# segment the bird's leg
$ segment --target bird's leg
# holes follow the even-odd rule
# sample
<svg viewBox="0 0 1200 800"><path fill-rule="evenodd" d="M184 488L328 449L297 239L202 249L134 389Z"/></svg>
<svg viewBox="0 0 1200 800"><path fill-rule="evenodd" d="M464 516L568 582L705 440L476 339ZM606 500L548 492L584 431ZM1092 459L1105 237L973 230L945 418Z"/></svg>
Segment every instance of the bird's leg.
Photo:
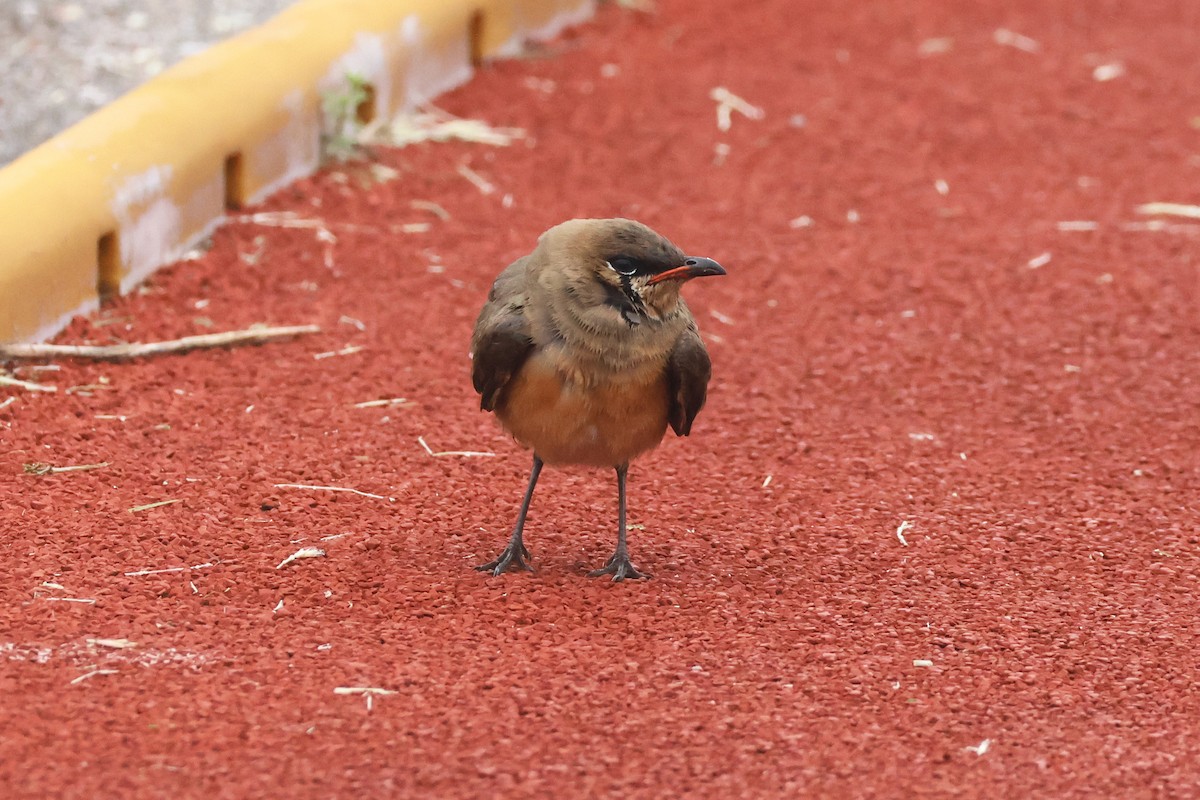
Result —
<svg viewBox="0 0 1200 800"><path fill-rule="evenodd" d="M626 479L628 468L628 462L616 468L619 496L618 523L618 536L616 549L613 555L606 563L604 567L588 573L588 577L598 577L602 575L611 575L613 581L620 581L629 578L647 578L651 576L640 572L633 566L629 558L626 539L627 523Z"/></svg>
<svg viewBox="0 0 1200 800"><path fill-rule="evenodd" d="M523 529L533 494L543 463L539 456L535 453L533 457L533 464L530 478L511 538L505 550L494 560L476 567L480 571L490 571L494 575L499 575L509 569L514 568L529 571L535 571L526 561L531 555L523 543Z"/></svg>

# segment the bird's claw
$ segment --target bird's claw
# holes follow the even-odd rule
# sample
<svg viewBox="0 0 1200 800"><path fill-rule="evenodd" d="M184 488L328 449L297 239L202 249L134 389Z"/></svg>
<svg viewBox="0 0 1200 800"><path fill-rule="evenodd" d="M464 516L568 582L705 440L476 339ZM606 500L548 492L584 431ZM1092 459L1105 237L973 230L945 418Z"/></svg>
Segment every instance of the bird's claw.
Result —
<svg viewBox="0 0 1200 800"><path fill-rule="evenodd" d="M534 572L534 568L527 563L526 559L530 558L530 553L524 545L520 544L515 547L511 544L495 559L489 562L475 567L478 571L491 572L494 577L512 569Z"/></svg>
<svg viewBox="0 0 1200 800"><path fill-rule="evenodd" d="M621 553L615 553L606 563L604 567L589 572L587 576L593 578L611 574L613 583L628 579L647 579L651 576L636 569L632 564L627 554Z"/></svg>

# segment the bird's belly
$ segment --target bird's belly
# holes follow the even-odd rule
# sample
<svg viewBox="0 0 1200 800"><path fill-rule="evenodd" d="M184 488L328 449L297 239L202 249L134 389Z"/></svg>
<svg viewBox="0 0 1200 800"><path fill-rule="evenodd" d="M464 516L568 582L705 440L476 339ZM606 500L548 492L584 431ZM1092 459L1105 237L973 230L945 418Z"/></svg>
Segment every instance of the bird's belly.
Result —
<svg viewBox="0 0 1200 800"><path fill-rule="evenodd" d="M565 379L550 365L534 357L529 360L514 379L496 415L519 442L531 448L547 463L576 464L613 467L624 463L659 444L666 428L668 399L665 375L660 372L590 386Z"/></svg>

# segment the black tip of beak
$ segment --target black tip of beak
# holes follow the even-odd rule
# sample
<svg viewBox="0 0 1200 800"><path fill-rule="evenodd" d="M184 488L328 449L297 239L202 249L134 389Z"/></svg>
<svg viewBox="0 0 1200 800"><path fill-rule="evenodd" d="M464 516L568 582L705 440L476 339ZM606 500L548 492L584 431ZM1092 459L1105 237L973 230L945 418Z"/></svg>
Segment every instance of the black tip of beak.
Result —
<svg viewBox="0 0 1200 800"><path fill-rule="evenodd" d="M711 259L699 257L690 257L685 261L683 266L687 268L687 275L692 278L697 277L714 276L727 275L726 270L718 263Z"/></svg>
<svg viewBox="0 0 1200 800"><path fill-rule="evenodd" d="M648 280L648 284L653 285L668 280L685 281L699 277L725 275L726 271L721 265L711 259L698 257L688 257L682 265L666 270L655 275Z"/></svg>

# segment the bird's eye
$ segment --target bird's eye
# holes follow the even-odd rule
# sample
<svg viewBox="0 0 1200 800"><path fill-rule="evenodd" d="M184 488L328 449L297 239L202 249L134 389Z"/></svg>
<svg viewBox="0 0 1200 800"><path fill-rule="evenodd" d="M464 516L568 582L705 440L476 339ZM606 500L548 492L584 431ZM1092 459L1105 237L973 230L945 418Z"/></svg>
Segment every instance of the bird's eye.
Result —
<svg viewBox="0 0 1200 800"><path fill-rule="evenodd" d="M637 265L630 259L624 256L615 258L608 262L609 267L620 274L625 275L633 275L637 270Z"/></svg>

